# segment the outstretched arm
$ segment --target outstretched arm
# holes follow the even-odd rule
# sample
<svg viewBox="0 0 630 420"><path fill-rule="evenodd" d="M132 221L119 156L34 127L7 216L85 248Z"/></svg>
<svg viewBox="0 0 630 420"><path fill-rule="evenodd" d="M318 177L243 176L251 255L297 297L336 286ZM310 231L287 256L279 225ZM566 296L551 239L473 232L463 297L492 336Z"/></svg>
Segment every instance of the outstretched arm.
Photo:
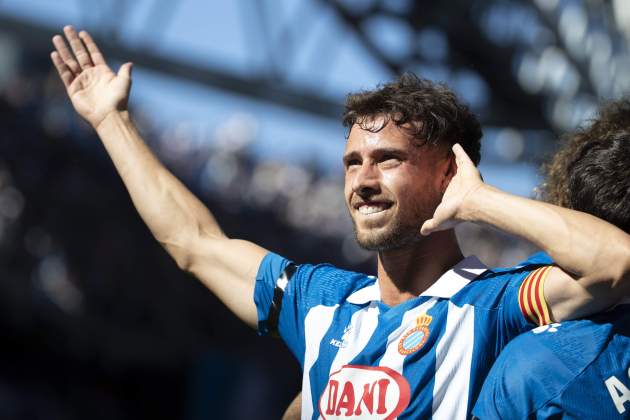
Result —
<svg viewBox="0 0 630 420"><path fill-rule="evenodd" d="M131 84L131 63L123 64L117 74L113 72L89 34L82 30L78 35L72 27L66 26L63 30L72 50L69 50L62 36L57 35L52 39L56 50L51 53L51 57L75 109L97 132L125 185L138 212L156 239L176 261L179 267L193 274L201 281L238 316L248 324L254 327L258 321L253 296L254 283L258 267L267 251L256 245L246 241L230 239L225 235L207 208L178 180L163 166L145 144L129 116L127 105Z"/></svg>
<svg viewBox="0 0 630 420"><path fill-rule="evenodd" d="M468 221L492 226L530 241L548 253L557 265L548 272L544 288L544 294L553 318L557 321L585 316L604 310L614 305L630 293L630 236L611 224L588 214L508 194L483 183L478 171L460 145L456 144L453 149L458 172L452 179L433 217L422 225L421 233L427 235L433 232L450 228L463 221Z"/></svg>

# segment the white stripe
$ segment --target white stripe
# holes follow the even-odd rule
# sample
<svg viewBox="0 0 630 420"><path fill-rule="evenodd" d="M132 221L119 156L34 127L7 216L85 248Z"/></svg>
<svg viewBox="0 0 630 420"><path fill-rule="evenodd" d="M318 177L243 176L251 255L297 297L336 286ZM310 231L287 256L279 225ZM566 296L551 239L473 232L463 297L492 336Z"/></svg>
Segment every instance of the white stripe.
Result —
<svg viewBox="0 0 630 420"><path fill-rule="evenodd" d="M368 303L372 301L381 301L380 289L378 281L374 282L376 283L358 290L351 294L346 300L349 303L360 305Z"/></svg>
<svg viewBox="0 0 630 420"><path fill-rule="evenodd" d="M402 374L404 360L406 356L399 353L398 348L398 343L406 331L412 328L416 325L416 319L420 314L425 313L436 303L437 298L432 298L420 305L411 309L404 314L400 326L389 335L385 353L380 362L379 365L388 367Z"/></svg>
<svg viewBox="0 0 630 420"><path fill-rule="evenodd" d="M335 311L339 305L329 306L320 305L310 309L305 318L305 350L303 374L302 395L302 405L301 416L302 420L312 419L313 409L309 372L319 356L320 343L332 323Z"/></svg>
<svg viewBox="0 0 630 420"><path fill-rule="evenodd" d="M450 298L458 292L471 281L487 270L487 267L475 256L469 256L460 262L445 273L434 283L419 296L430 296L446 298Z"/></svg>
<svg viewBox="0 0 630 420"><path fill-rule="evenodd" d="M346 346L339 349L331 365L329 374L335 372L355 358L365 347L369 341L378 324L378 320L379 310L376 302L372 302L370 305L354 313L350 321L348 328L341 341L345 342Z"/></svg>
<svg viewBox="0 0 630 420"><path fill-rule="evenodd" d="M433 420L450 419L466 419L474 341L474 307L467 304L460 308L449 301L448 306L448 315L444 333L436 348L436 364L433 395Z"/></svg>

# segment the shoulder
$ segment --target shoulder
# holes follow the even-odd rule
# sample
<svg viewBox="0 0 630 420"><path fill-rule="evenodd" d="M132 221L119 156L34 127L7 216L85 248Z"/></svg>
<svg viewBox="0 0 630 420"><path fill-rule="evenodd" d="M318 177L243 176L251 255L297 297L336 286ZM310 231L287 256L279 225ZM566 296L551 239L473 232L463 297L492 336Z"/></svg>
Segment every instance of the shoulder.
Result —
<svg viewBox="0 0 630 420"><path fill-rule="evenodd" d="M571 323L543 326L522 334L510 342L500 354L486 378L474 410L475 415L480 418L488 417L525 418L530 414L539 410L556 397L573 381L597 355L592 355L586 358L578 352L563 345L562 335L569 337L575 334L562 334L561 331L568 332ZM579 322L575 322L576 326L580 327Z"/></svg>
<svg viewBox="0 0 630 420"><path fill-rule="evenodd" d="M458 293L453 299L455 303L462 304L467 303L481 309L496 309L503 304L502 297L511 289L517 289L525 278L530 274L540 268L554 263L549 256L543 252L539 252L511 267L501 267L488 269L471 282Z"/></svg>
<svg viewBox="0 0 630 420"><path fill-rule="evenodd" d="M506 372L516 373L520 372L528 374L520 376L525 380L529 377L541 377L551 375L558 379L574 377L597 357L604 348L610 336L612 329L611 324L597 323L590 320L577 320L541 326L522 334L510 342L501 354L498 361L501 368ZM548 369L553 366L553 370Z"/></svg>
<svg viewBox="0 0 630 420"><path fill-rule="evenodd" d="M301 294L307 306L312 306L320 304L327 305L333 305L344 302L348 297L363 290L371 290L370 286L376 285L376 277L352 271L341 269L330 264L298 264L292 281L296 281L296 287L309 292Z"/></svg>
<svg viewBox="0 0 630 420"><path fill-rule="evenodd" d="M610 336L611 324L598 324L588 320L579 320L545 325L522 334L510 342L502 352L491 370L487 381L490 386L499 387L508 395L518 395L532 405L531 409L535 409L546 402L550 396L558 395L596 359L605 348Z"/></svg>
<svg viewBox="0 0 630 420"><path fill-rule="evenodd" d="M582 395L577 391L586 387L595 392L604 388L594 386L593 380L600 380L604 372L620 365L626 369L626 365L610 355L621 349L621 353L626 354L630 339L626 334L630 331L630 304L589 319L570 321L543 326L522 334L510 342L501 353L488 375L474 411L478 417L483 418L482 414L500 411L502 416L524 418L533 412L542 413L559 406L566 410L580 412L578 408L569 405L576 402L574 395Z"/></svg>
<svg viewBox="0 0 630 420"><path fill-rule="evenodd" d="M257 277L258 283L263 284L264 289L261 285L260 290L265 289L268 293L272 293L274 289L280 288L284 296L291 298L305 306L326 305L334 305L342 302L352 294L376 283L376 278L365 274L342 269L329 264L297 264L279 255L270 252L264 258L259 267Z"/></svg>

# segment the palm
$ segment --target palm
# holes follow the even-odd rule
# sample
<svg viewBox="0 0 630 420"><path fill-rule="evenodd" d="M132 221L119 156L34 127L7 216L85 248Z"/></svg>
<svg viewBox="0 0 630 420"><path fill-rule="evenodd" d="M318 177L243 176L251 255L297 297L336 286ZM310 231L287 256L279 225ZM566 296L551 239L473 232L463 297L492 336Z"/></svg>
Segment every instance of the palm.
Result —
<svg viewBox="0 0 630 420"><path fill-rule="evenodd" d="M50 55L66 89L69 97L76 111L93 126L96 128L110 112L118 110L126 110L131 83L130 73L131 63L125 63L116 75L106 63L102 54L88 33L83 31L78 35L72 27L68 26L63 29L72 51L69 50L66 43L62 37L57 35L52 39L56 50Z"/></svg>
<svg viewBox="0 0 630 420"><path fill-rule="evenodd" d="M442 200L436 209L432 218L424 223L421 229L421 233L426 235L433 232L452 228L461 222L459 216L467 197L474 193L483 183L479 172L459 144L456 144L453 148L457 165L457 173L451 180L443 195Z"/></svg>
<svg viewBox="0 0 630 420"><path fill-rule="evenodd" d="M111 110L118 109L125 109L127 105L127 100L131 80L116 76L108 66L104 65L98 65L84 70L71 82L67 89L68 94L74 107L80 115L93 125L97 125Z"/></svg>

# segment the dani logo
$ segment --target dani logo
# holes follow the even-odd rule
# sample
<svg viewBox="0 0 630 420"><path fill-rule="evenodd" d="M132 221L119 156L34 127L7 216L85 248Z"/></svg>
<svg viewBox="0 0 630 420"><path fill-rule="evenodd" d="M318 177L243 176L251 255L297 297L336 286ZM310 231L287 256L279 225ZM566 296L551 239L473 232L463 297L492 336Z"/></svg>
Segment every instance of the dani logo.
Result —
<svg viewBox="0 0 630 420"><path fill-rule="evenodd" d="M381 367L350 365L345 365L338 371L330 375L328 383L320 398L319 405L320 416L325 419L355 418L368 419L393 419L400 415L408 405L410 400L410 388L408 383L402 375L388 367Z"/></svg>
<svg viewBox="0 0 630 420"><path fill-rule="evenodd" d="M430 333L429 326L432 321L432 316L425 314L421 314L416 319L416 326L406 332L400 340L398 344L398 352L402 355L408 355L420 349L425 343Z"/></svg>

